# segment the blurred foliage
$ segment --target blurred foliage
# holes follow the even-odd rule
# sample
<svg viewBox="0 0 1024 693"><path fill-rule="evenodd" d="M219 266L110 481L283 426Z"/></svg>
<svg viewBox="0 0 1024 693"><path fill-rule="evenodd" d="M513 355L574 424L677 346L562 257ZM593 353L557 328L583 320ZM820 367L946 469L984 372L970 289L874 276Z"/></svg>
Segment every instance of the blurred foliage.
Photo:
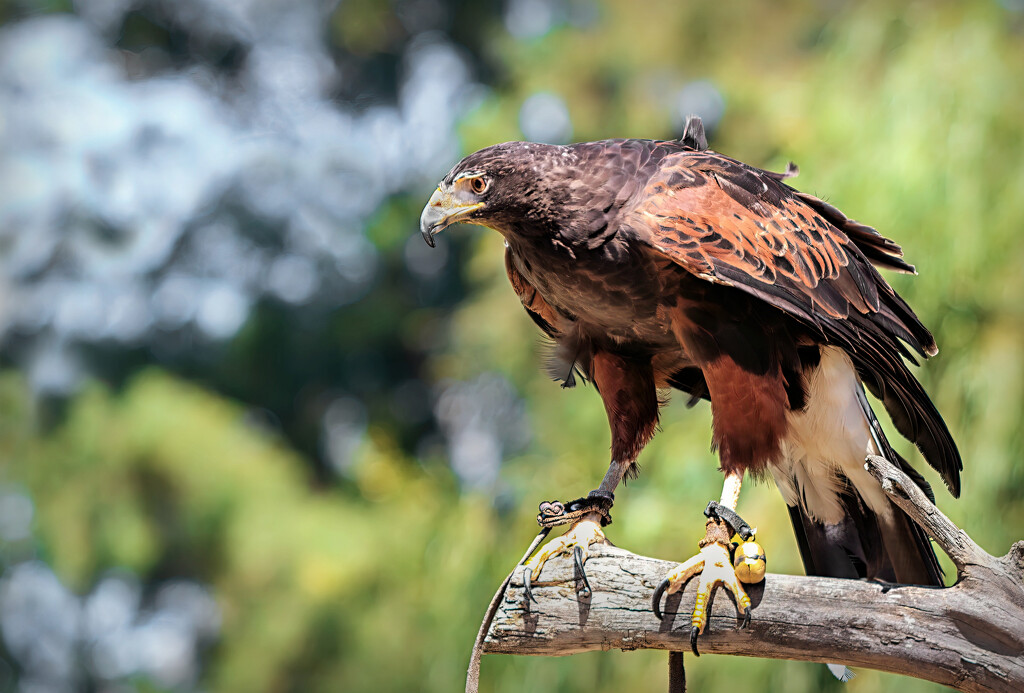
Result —
<svg viewBox="0 0 1024 693"><path fill-rule="evenodd" d="M212 585L224 618L219 642L206 656L202 687L217 691L450 691L460 687L470 645L492 591L532 536L536 501L578 495L593 487L607 464L607 431L601 402L587 387L563 392L540 372L539 336L506 284L499 235L455 228L446 242L456 249L455 275L427 301L404 277L399 257L429 188L391 198L369 225L386 267L369 297L318 322L297 324L283 306L262 307L222 353L169 364L178 374L144 368L150 355L125 360L114 389L95 382L73 398L56 422L39 421L23 378L9 372L0 383L0 482L25 486L36 505L34 547L68 585L84 592L110 569L131 569L147 584L180 575ZM675 136L675 94L693 80L709 80L727 104L712 138L713 149L779 171L790 158L802 167L795 186L819 195L901 243L920 277L888 277L934 331L942 353L918 372L959 442L965 462L962 500L939 491L939 506L991 553L1003 553L1024 528L1024 357L1024 239L1024 92L1024 16L993 2L632 3L602 2L587 22L559 22L539 37L515 38L503 29L499 7L453 4L448 30L474 58L491 89L460 126L465 151L521 136L517 119L524 98L539 91L558 93L569 107L574 139ZM485 371L501 372L523 395L535 438L526 452L505 460L497 490L464 491L440 454L415 450L431 424L393 416L394 388L408 377L468 380ZM642 456L643 475L619 494L612 540L638 553L680 559L690 554L702 530L700 509L720 488L705 406L688 411L677 401L663 410L663 430ZM553 659L490 657L483 662L483 690L598 691L662 689L666 680L663 654L614 652ZM686 662L693 690L752 684L765 690L928 691L937 686L866 670L843 688L818 664L704 657ZM319 387L354 392L368 403L369 427L345 477L334 481L317 464L316 421L291 410ZM342 2L326 30L345 60L386 65L404 36L397 18L403 3ZM784 506L773 487L745 490L742 513L758 526L774 572L801 571ZM252 414L256 406L287 422L281 429ZM2 2L0 16L12 17L16 3Z"/></svg>
<svg viewBox="0 0 1024 693"><path fill-rule="evenodd" d="M94 385L76 399L62 425L45 438L17 433L32 428L23 407L24 385L9 375L2 381L3 418L9 427L7 474L27 485L38 504L37 532L47 558L70 585L83 590L105 569L124 567L154 581L170 576L188 576L213 585L223 613L222 645L207 671L213 690L337 690L343 680L347 690L413 690L428 669L441 685L459 675L459 656L438 659L414 646L426 631L457 649L462 624L471 626L477 604L488 599L489 573L501 569L474 547L494 544L499 526L484 498L459 498L450 473L442 467L412 472L397 460L393 440L371 434L353 471L357 494L315 490L295 453L247 420L243 408L157 372L143 372L120 396ZM460 585L467 598L458 604L432 598L440 584ZM392 670L387 664L397 650L411 666ZM466 543L437 540L467 530ZM395 672L384 688L380 671Z"/></svg>

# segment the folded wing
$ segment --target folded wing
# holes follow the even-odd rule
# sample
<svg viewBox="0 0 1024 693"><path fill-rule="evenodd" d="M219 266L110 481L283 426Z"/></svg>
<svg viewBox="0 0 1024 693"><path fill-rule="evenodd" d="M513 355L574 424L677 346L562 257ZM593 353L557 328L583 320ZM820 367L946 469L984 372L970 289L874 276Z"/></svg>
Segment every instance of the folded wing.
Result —
<svg viewBox="0 0 1024 693"><path fill-rule="evenodd" d="M798 192L781 181L787 176L757 169L711 151L679 153L665 158L637 204L625 218L625 228L646 246L702 279L735 288L760 299L811 328L827 342L841 347L849 354L866 386L883 402L899 432L918 445L928 462L939 471L954 496L959 495L960 456L945 423L902 359L914 360L914 352L925 358L938 352L932 337L913 312L880 275L874 265L909 273L915 268L903 261L900 247L871 228L846 218L840 211L816 197Z"/></svg>

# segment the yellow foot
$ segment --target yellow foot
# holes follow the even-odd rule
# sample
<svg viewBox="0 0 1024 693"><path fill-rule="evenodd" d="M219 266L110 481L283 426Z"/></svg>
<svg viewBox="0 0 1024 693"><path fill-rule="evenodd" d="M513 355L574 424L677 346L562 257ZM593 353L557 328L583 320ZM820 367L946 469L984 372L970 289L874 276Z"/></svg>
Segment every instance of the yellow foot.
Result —
<svg viewBox="0 0 1024 693"><path fill-rule="evenodd" d="M579 592L585 599L591 595L591 589L583 568L588 555L588 547L593 544L608 543L600 524L600 520L583 519L576 523L563 535L545 544L540 551L528 560L524 566L524 589L528 599L536 601L532 594L531 583L539 578L544 564L553 556L572 553L583 582L583 589Z"/></svg>
<svg viewBox="0 0 1024 693"><path fill-rule="evenodd" d="M737 548L735 566L730 554L730 548L721 538L721 533L709 522L708 534L699 553L678 566L668 574L654 592L652 608L659 620L663 618L660 606L662 595L676 593L693 576L700 573L695 604L691 619L691 649L698 657L697 638L706 628L708 617L707 610L711 595L719 585L723 585L734 595L738 612L744 617L740 628L747 627L751 619L751 602L741 582L756 583L764 578L764 550L754 541L746 541Z"/></svg>

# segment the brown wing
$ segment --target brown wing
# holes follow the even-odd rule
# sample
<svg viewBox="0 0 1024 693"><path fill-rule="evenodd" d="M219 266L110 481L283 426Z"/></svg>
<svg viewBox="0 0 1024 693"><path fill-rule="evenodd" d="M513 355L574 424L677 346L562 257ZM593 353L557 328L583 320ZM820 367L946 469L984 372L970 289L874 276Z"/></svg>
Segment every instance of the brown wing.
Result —
<svg viewBox="0 0 1024 693"><path fill-rule="evenodd" d="M904 343L924 357L937 353L933 337L908 306L885 281L872 264L910 273L915 269L902 260L900 247L868 227L848 219L832 206L812 196L800 193L781 182L785 174L768 173L710 151L682 153L665 158L623 224L644 244L702 279L733 287L762 300L819 331L825 340L847 350L866 385L882 400L899 432L917 444L928 461L939 471L955 496L959 493L960 456L946 425L922 388L900 357L914 358Z"/></svg>
<svg viewBox="0 0 1024 693"><path fill-rule="evenodd" d="M853 221L822 200L797 192L780 181L787 174L775 174L753 168L710 151L667 158L657 173L650 179L640 205L636 208L628 223L645 243L699 277L746 291L805 321L821 326L822 319L844 320L854 312L869 316L924 356L936 353L934 339L905 303L872 266L872 262L898 271L914 272L914 268L903 261L900 247L868 227Z"/></svg>

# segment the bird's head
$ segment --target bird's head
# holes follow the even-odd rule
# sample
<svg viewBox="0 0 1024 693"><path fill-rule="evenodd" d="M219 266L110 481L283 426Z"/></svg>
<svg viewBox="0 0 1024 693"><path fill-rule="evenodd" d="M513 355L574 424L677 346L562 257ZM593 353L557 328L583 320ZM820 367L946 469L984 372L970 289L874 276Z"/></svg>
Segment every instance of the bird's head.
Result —
<svg viewBox="0 0 1024 693"><path fill-rule="evenodd" d="M435 246L434 235L453 223L466 223L488 226L505 234L510 233L512 224L527 219L540 220L557 207L559 191L548 183L556 177L549 175L563 166L571 166L574 155L569 147L521 142L509 142L488 147L468 156L456 165L442 180L421 214L420 223L421 234L428 245Z"/></svg>

